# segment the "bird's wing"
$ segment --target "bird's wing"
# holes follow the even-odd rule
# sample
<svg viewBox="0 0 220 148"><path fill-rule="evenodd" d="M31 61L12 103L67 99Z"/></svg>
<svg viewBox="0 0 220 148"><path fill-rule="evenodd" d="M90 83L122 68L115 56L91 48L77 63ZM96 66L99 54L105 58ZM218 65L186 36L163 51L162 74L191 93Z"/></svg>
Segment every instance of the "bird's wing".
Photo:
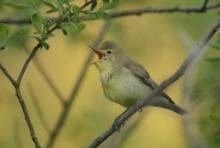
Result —
<svg viewBox="0 0 220 148"><path fill-rule="evenodd" d="M125 65L126 68L130 70L131 73L135 76L142 82L148 86L152 89L154 89L159 86L157 84L152 78L151 80L149 73L145 70L143 66L139 64L134 61L130 61L132 60L128 61ZM175 104L174 102L166 93L162 92L161 91L161 95L167 99L168 99L169 102L173 104Z"/></svg>

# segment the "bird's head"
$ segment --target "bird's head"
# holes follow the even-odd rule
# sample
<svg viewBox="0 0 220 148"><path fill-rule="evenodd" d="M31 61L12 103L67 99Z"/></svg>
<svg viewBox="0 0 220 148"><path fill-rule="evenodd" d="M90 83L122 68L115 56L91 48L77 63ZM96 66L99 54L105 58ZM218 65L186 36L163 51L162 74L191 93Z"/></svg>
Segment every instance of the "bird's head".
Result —
<svg viewBox="0 0 220 148"><path fill-rule="evenodd" d="M95 64L99 71L102 72L107 70L111 70L116 67L122 65L124 60L127 59L127 55L118 47L117 46L114 42L110 41L104 41L100 47L100 48L95 49L97 48L90 47L97 55L98 56L98 60L92 63Z"/></svg>

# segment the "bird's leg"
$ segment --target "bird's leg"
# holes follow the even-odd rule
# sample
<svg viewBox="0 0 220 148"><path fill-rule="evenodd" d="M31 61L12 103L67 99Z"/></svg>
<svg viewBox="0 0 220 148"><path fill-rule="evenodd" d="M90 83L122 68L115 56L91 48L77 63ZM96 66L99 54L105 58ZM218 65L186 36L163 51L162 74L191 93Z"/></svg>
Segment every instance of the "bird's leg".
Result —
<svg viewBox="0 0 220 148"><path fill-rule="evenodd" d="M128 110L127 108L124 112L115 118L112 126L114 128L118 131L120 131L120 127L125 125L123 124L125 123L121 123L120 125L120 121L119 121L121 116L123 116Z"/></svg>

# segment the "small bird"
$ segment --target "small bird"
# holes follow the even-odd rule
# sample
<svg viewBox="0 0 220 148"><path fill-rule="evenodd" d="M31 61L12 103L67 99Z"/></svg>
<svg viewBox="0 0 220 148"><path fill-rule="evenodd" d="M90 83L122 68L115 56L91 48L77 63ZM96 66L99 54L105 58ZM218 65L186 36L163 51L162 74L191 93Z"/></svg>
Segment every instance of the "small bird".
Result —
<svg viewBox="0 0 220 148"><path fill-rule="evenodd" d="M92 63L97 67L100 74L100 78L103 89L105 95L108 99L125 107L128 108L135 104L138 100L143 99L149 95L154 89L158 87L157 83L150 77L149 73L145 70L143 66L132 60L128 58L125 52L120 48L112 41L105 41L98 50L96 48L90 47L98 56L98 60ZM181 115L185 114L187 112L177 105L175 103L166 93L163 92L151 99L148 105L161 107L167 109L171 110Z"/></svg>

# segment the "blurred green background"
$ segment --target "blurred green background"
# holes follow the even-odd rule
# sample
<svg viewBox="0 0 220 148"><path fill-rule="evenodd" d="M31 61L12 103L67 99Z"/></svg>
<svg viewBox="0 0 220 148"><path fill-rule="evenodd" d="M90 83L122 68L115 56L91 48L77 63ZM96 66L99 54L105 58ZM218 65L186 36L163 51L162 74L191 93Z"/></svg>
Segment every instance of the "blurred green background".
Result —
<svg viewBox="0 0 220 148"><path fill-rule="evenodd" d="M196 144L206 147L219 147L218 140L216 141L220 127L212 119L213 115L218 115L220 111L218 107L220 95L219 90L220 86L219 79L220 66L218 62L213 63L207 62L206 58L219 55L219 51L213 50L208 46L209 49L202 61L194 65L188 72L186 76L169 87L166 91L173 99L178 104L189 111L188 116L182 117L172 112L163 109L151 107L145 108L143 112L135 114L125 125L120 131L116 133L100 147L114 147L131 148L162 148L185 148L192 147ZM204 36L212 24L216 21L219 16L217 10L206 13L196 14L184 14L180 13L168 14L148 14L141 16L136 16L113 19L108 31L104 39L113 40L122 48L127 52L130 57L143 65L149 72L152 77L159 83L172 75L190 51L195 43ZM76 97L67 120L55 144L55 148L80 148L87 147L93 140L110 126L114 118L122 112L124 108L107 100L103 94L99 78L98 72L92 64L89 68L79 92ZM84 61L89 51L88 46L95 40L104 21L99 20L86 22L86 28L80 33L71 35L67 37L63 35L61 31L57 31L49 40L50 50L41 49L37 56L51 78L62 93L67 98L77 77ZM10 148L19 147L19 143L25 148L33 147L25 121L12 86L2 73L0 73L0 147L5 148ZM22 85L22 91L33 121L38 136L43 145L47 140L47 133L41 123L34 107L30 92L30 85L32 87L43 113L50 128L52 129L61 111L61 107L60 103L47 84L41 74L32 62L25 75ZM25 29L18 38L4 50L0 51L0 62L16 77L27 55L25 50L30 50L37 43L34 39L24 37L29 36L35 31L27 25L13 25L9 27L15 31L19 28ZM122 10L130 8L137 8L147 6L163 7L181 5L194 5L198 6L202 4L204 0L138 0L134 1L128 0L122 0L115 10ZM27 9L15 9L4 4L5 1L16 2L22 2L17 0L0 0L0 18L19 18L30 17L33 10ZM134 122L141 118L135 129L130 132L126 133L127 128ZM45 10L44 6L39 4L39 10ZM119 139L126 134L122 141ZM82 1L75 1L81 5ZM210 3L219 2L211 0ZM38 0L34 0L37 4Z"/></svg>

